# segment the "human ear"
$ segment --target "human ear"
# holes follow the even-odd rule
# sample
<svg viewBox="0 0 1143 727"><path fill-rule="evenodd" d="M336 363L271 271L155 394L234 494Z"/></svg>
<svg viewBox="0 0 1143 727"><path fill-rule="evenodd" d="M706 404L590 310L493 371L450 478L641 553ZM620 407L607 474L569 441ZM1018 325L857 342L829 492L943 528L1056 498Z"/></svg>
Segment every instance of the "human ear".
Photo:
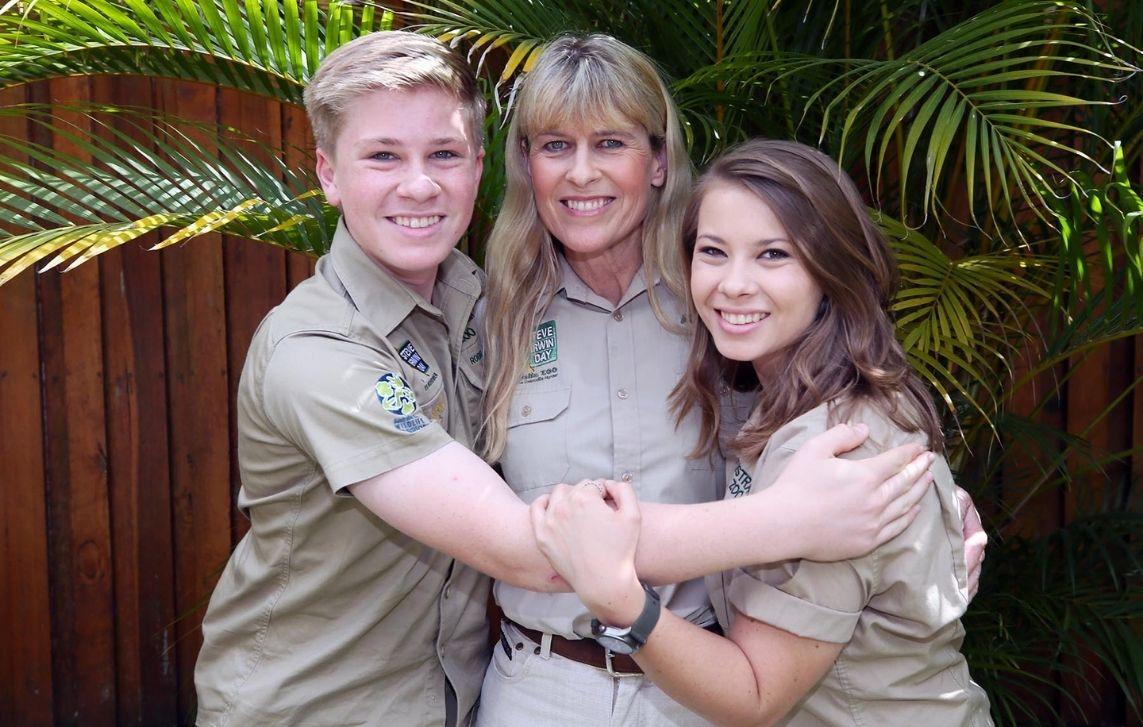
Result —
<svg viewBox="0 0 1143 727"><path fill-rule="evenodd" d="M316 152L316 161L315 170L320 184L328 202L331 206L338 207L340 203L340 197L335 178L335 172L333 158L319 147Z"/></svg>
<svg viewBox="0 0 1143 727"><path fill-rule="evenodd" d="M662 187L665 183L667 174L667 154L665 145L664 145L654 152L654 167L652 172L651 181L652 186L658 188Z"/></svg>

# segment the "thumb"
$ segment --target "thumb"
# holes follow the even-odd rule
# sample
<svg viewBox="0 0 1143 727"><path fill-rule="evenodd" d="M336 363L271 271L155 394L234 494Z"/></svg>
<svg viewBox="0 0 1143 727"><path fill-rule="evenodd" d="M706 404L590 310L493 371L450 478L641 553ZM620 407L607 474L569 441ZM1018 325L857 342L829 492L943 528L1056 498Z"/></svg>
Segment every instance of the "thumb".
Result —
<svg viewBox="0 0 1143 727"><path fill-rule="evenodd" d="M547 509L550 499L549 495L545 494L533 501L529 507L529 512L534 536L539 540L547 513Z"/></svg>
<svg viewBox="0 0 1143 727"><path fill-rule="evenodd" d="M615 503L617 511L624 514L630 514L632 510L638 513L638 500L633 488L628 482L607 480L604 483L608 494Z"/></svg>

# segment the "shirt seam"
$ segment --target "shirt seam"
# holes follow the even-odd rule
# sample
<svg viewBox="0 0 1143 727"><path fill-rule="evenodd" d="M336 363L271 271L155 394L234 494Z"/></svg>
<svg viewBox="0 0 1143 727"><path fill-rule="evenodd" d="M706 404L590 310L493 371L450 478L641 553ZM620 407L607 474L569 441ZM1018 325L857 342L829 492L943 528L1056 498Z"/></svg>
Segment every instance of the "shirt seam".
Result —
<svg viewBox="0 0 1143 727"><path fill-rule="evenodd" d="M301 512L301 507L307 487L301 487L294 497L292 517L287 531L286 552L277 565L279 585L276 591L263 608L263 612L254 638L255 648L247 660L247 672L239 679L226 703L226 707L222 715L223 719L229 718L238 702L238 697L243 688L259 667L264 656L265 646L274 610L289 584L296 525ZM311 465L310 476L306 481L312 483L317 468Z"/></svg>

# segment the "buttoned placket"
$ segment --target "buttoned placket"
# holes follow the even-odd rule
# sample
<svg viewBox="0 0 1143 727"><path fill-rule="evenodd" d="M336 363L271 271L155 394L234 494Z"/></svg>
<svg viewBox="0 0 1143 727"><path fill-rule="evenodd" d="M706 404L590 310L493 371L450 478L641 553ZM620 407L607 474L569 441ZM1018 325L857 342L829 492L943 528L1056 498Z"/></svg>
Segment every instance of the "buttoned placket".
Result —
<svg viewBox="0 0 1143 727"><path fill-rule="evenodd" d="M635 330L631 314L624 314L621 308L609 313L605 325L608 359L609 395L612 399L610 410L612 421L613 443L613 467L612 478L632 482L640 461L640 438L638 390L634 375L637 352Z"/></svg>

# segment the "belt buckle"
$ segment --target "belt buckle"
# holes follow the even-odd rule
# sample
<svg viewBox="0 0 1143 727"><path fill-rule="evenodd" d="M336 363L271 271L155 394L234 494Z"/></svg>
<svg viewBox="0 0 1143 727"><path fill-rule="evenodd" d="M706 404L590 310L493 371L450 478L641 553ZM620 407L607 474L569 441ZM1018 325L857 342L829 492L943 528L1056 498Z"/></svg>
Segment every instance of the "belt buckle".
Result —
<svg viewBox="0 0 1143 727"><path fill-rule="evenodd" d="M603 647L606 671L613 678L622 678L636 676L642 676L641 674L633 672L618 672L614 670L612 659L612 651L605 647Z"/></svg>

